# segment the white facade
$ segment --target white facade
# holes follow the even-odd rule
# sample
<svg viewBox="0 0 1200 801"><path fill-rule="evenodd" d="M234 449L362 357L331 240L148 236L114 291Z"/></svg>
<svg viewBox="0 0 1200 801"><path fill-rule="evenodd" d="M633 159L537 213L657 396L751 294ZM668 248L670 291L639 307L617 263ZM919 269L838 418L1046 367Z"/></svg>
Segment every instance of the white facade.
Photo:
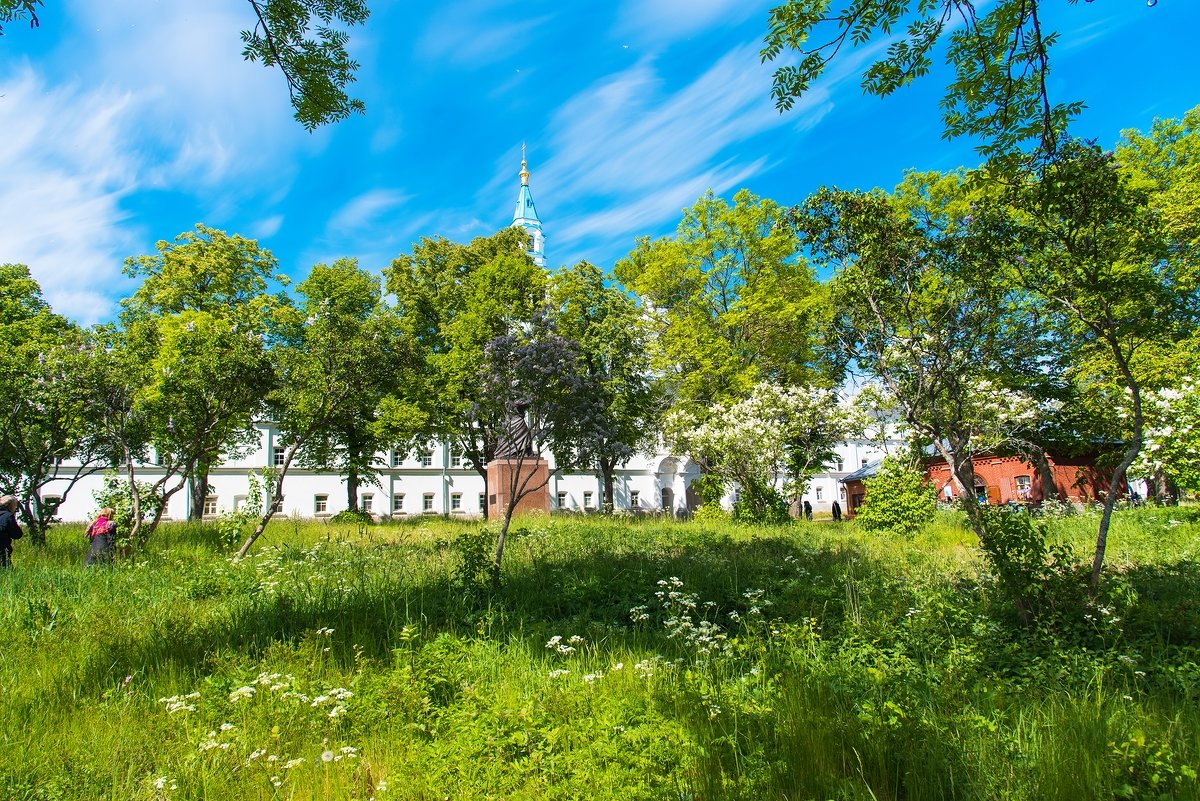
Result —
<svg viewBox="0 0 1200 801"><path fill-rule="evenodd" d="M471 466L444 444L438 444L419 452L391 451L378 454L380 469L378 484L363 483L359 489L358 505L381 519L434 515L481 517L485 505L484 480ZM615 472L614 499L616 510L679 515L695 509L698 501L691 487L701 474L696 463L661 451L652 457L637 456ZM273 465L281 451L276 430L263 424L257 447L242 457L228 460L209 473L210 491L203 512L209 518L236 510L245 501L250 485L248 475ZM347 509L345 476L291 467L285 479L279 514L304 518L324 518ZM817 513L828 512L835 498L845 505L839 478L884 455L884 450L867 440L853 440L837 447L838 459L812 481L805 495ZM552 510L585 513L603 508L603 482L599 473L555 471L552 456L546 455L552 471L548 488ZM89 520L98 508L93 496L102 486L104 475L98 472L79 481L58 508L58 518L68 522ZM191 510L190 485L171 497L164 517L175 520L187 519ZM162 475L161 468L147 464L137 466L138 481L153 481ZM42 499L62 497L65 481L48 484ZM67 463L60 470L64 476L74 472ZM725 506L732 505L733 493L725 499Z"/></svg>

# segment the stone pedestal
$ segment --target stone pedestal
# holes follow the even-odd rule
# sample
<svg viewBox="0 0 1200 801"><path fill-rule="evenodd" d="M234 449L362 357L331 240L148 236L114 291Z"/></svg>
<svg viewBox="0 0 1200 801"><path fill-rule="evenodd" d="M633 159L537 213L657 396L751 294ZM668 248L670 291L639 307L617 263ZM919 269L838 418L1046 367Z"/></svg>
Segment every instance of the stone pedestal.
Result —
<svg viewBox="0 0 1200 801"><path fill-rule="evenodd" d="M550 513L550 496L548 463L544 458L528 457L523 459L503 458L496 459L487 464L487 507L489 520L497 520L502 517L514 490L520 491L522 485L531 488L515 507L514 515L536 512Z"/></svg>

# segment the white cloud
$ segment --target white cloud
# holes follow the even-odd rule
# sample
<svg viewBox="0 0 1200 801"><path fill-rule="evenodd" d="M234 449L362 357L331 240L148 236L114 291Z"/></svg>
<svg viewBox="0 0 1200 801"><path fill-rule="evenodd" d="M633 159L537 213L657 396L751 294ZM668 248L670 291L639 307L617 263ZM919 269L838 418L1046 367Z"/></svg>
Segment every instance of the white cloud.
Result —
<svg viewBox="0 0 1200 801"><path fill-rule="evenodd" d="M459 65L476 66L488 64L505 59L519 52L530 43L537 29L547 21L548 17L523 17L493 0L460 0L460 2L437 6L434 17L415 45L420 58L438 62L452 62Z"/></svg>
<svg viewBox="0 0 1200 801"><path fill-rule="evenodd" d="M257 221L251 224L250 229L250 235L256 239L266 239L275 235L281 228L285 217L281 214L276 214Z"/></svg>
<svg viewBox="0 0 1200 801"><path fill-rule="evenodd" d="M543 162L535 149L530 153L534 190L555 254L574 253L587 243L625 241L632 246L634 236L655 230L679 218L679 213L708 188L724 195L769 168L771 162L753 143L756 137L781 126L812 125L832 107L827 91L816 91L792 114L780 116L769 103L770 71L758 62L756 45L745 45L729 51L689 83L670 93L650 58L603 79L557 108L548 127L552 137L550 157ZM509 155L480 197L492 202L510 185L517 156ZM596 214L582 211L599 207L610 210Z"/></svg>
<svg viewBox="0 0 1200 801"><path fill-rule="evenodd" d="M663 43L693 35L713 27L731 27L750 17L761 18L765 27L768 11L774 3L750 2L743 0L626 0L618 12L617 37L645 43Z"/></svg>
<svg viewBox="0 0 1200 801"><path fill-rule="evenodd" d="M396 190L388 189L373 189L351 200L331 217L327 227L327 233L336 237L353 233L381 222L384 215L391 215L408 200L408 196Z"/></svg>
<svg viewBox="0 0 1200 801"><path fill-rule="evenodd" d="M134 104L132 95L105 86L87 91L72 86L49 88L26 66L0 86L0 129L6 133L0 141L0 260L27 264L54 310L86 323L108 318L115 310L110 298L121 283L120 269L123 258L136 250L138 237L128 227L119 203L137 184L138 163L121 143L121 129L130 122Z"/></svg>

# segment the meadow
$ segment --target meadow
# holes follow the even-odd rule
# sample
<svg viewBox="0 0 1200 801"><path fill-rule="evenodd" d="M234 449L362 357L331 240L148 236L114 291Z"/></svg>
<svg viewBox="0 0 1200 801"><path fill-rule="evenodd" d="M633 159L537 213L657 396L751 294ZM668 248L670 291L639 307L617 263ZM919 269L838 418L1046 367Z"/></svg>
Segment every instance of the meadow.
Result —
<svg viewBox="0 0 1200 801"><path fill-rule="evenodd" d="M1110 537L1109 565L1101 595L1088 600L1082 585L1095 519L1087 514L1049 521L1051 536L1080 553L1078 580L1064 579L1034 626L1020 624L959 518L946 511L915 537L860 532L854 524L802 523L774 528L693 522L566 517L525 520L510 541L501 586L493 588L486 573L494 535L478 523L432 519L372 526L277 520L249 558L234 562L216 527L178 524L161 528L144 552L109 569L84 569L82 527L58 526L43 549L18 542L14 569L0 574L0 799L680 799L1035 799L1198 798L1200 759L1200 509L1149 508L1119 512Z"/></svg>

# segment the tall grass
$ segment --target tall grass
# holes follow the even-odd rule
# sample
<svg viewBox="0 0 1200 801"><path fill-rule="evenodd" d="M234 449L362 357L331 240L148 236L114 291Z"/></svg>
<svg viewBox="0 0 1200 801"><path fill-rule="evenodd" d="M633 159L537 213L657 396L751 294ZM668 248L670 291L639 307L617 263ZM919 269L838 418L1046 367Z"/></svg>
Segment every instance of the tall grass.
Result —
<svg viewBox="0 0 1200 801"><path fill-rule="evenodd" d="M21 548L14 569L0 575L0 731L0 799L393 799L492 798L911 799L1194 798L1200 755L1200 573L1191 567L1200 536L1197 515L1186 509L1124 511L1110 535L1113 564L1101 597L1074 616L1018 626L958 518L946 513L914 538L859 533L852 524L800 523L778 528L590 518L528 519L516 530L498 591L478 567L491 542L477 524L433 519L375 527L283 521L250 559L235 563L209 526L163 527L145 552L110 569L81 568L85 544L79 526L55 529L44 549ZM1086 556L1093 521L1085 516L1052 522L1052 535Z"/></svg>

